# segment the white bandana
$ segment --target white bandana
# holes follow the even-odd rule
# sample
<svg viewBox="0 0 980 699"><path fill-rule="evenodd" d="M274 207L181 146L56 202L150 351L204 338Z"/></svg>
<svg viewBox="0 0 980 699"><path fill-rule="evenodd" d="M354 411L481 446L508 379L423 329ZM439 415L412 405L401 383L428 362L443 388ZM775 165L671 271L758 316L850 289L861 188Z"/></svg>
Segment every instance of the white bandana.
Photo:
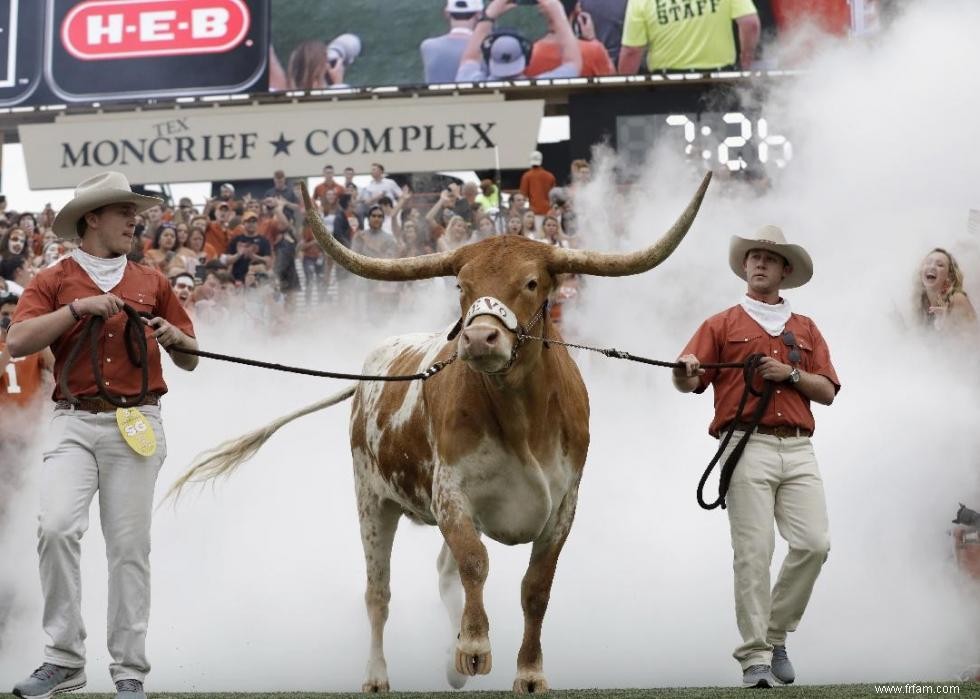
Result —
<svg viewBox="0 0 980 699"><path fill-rule="evenodd" d="M767 304L745 295L739 303L749 316L761 325L769 335L775 337L781 335L792 313L789 302L782 298L778 304Z"/></svg>
<svg viewBox="0 0 980 699"><path fill-rule="evenodd" d="M92 256L77 247L71 254L72 258L83 268L92 280L103 292L108 292L120 283L124 275L128 259L125 255L112 258L103 258Z"/></svg>

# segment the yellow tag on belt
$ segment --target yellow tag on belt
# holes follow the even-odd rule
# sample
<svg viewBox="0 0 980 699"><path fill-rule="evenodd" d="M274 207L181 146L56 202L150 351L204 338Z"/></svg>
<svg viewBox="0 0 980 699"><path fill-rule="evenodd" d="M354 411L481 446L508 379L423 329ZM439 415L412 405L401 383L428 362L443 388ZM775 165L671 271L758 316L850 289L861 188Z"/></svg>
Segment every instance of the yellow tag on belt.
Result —
<svg viewBox="0 0 980 699"><path fill-rule="evenodd" d="M129 446L138 454L149 457L155 453L157 445L154 431L146 417L136 408L117 408L116 413L116 419L121 435Z"/></svg>

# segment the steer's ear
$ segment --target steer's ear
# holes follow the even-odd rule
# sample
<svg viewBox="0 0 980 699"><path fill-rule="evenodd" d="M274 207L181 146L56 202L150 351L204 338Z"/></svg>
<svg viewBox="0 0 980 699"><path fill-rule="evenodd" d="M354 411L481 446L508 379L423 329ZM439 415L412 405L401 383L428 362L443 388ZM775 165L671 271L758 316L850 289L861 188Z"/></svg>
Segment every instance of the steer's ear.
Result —
<svg viewBox="0 0 980 699"><path fill-rule="evenodd" d="M455 339L458 335L462 328L463 319L461 317L454 326L448 335L447 340L451 341Z"/></svg>

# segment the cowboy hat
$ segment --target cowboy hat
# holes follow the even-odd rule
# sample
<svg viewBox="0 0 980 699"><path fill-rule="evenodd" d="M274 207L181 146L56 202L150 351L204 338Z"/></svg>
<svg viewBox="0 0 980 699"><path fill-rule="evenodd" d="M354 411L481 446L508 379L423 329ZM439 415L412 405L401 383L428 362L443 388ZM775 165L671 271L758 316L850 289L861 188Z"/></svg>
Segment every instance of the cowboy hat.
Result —
<svg viewBox="0 0 980 699"><path fill-rule="evenodd" d="M138 213L157 205L163 205L163 199L133 193L128 180L121 172L107 171L91 177L81 182L75 189L74 198L61 209L55 218L52 228L57 235L64 239L77 238L76 223L87 213L107 205L121 203L131 203L136 205Z"/></svg>
<svg viewBox="0 0 980 699"><path fill-rule="evenodd" d="M745 258L749 251L758 249L770 251L784 258L793 269L780 284L780 289L796 288L807 283L813 275L813 266L811 258L803 247L793 244L788 244L781 229L773 225L767 225L758 230L754 238L742 238L738 236L732 236L730 244L730 266L733 272L743 280L747 280L744 265Z"/></svg>

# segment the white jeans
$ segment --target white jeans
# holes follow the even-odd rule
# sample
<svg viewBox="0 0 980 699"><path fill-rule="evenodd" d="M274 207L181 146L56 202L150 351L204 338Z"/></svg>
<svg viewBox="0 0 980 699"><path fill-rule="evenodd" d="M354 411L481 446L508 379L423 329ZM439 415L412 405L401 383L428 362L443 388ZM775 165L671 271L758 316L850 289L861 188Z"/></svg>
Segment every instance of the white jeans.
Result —
<svg viewBox="0 0 980 699"><path fill-rule="evenodd" d="M781 438L753 433L735 469L726 498L734 557L734 579L737 624L744 642L733 652L743 669L756 664L770 664L773 645L785 645L787 633L796 629L808 603L816 580L830 549L829 529L823 485L810 439L806 437ZM773 521L790 547L775 585L770 590L770 566L774 551ZM722 462L744 433L735 431Z"/></svg>
<svg viewBox="0 0 980 699"><path fill-rule="evenodd" d="M80 542L89 525L88 513L93 496L99 492L99 506L108 562L108 649L113 661L110 670L113 682L128 678L142 681L151 668L144 652L150 604L150 529L154 488L158 472L167 453L159 406L140 407L156 433L157 451L152 457L138 456L124 441L117 426L115 412L97 413L56 409L45 444L38 534L41 582L44 600L43 627L52 642L45 649L44 660L65 667L82 667L85 663L85 628L81 613Z"/></svg>

